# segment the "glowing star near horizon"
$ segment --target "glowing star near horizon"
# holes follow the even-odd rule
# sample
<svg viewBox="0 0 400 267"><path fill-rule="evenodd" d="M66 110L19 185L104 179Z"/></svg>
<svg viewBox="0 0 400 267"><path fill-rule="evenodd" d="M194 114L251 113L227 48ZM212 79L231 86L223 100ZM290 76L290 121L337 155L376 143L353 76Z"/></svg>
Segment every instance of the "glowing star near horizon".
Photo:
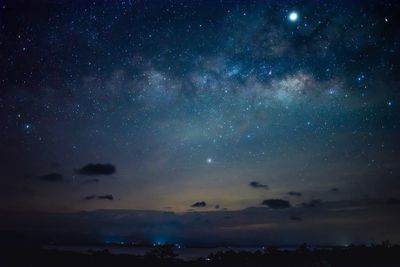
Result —
<svg viewBox="0 0 400 267"><path fill-rule="evenodd" d="M212 158L207 158L207 160L206 160L208 164L211 164L213 162Z"/></svg>
<svg viewBox="0 0 400 267"><path fill-rule="evenodd" d="M294 22L298 20L298 13L296 12L291 12L288 17L290 21Z"/></svg>

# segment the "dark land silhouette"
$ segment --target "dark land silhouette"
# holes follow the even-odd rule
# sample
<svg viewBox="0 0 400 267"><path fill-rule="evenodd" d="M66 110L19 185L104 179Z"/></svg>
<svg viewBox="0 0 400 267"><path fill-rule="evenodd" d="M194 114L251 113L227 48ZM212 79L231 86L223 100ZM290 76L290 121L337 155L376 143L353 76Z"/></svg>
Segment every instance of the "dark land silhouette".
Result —
<svg viewBox="0 0 400 267"><path fill-rule="evenodd" d="M391 245L388 241L381 244L368 246L360 245L353 245L346 247L339 247L327 249L309 249L305 244L300 246L294 250L280 250L275 247L267 247L264 251L248 252L242 252L228 251L213 253L204 258L200 258L196 260L186 261L179 259L178 255L174 249L174 245L168 245L158 246L151 250L145 255L141 256L133 255L115 255L110 253L106 250L98 252L79 253L75 252L67 252L34 248L3 248L0 263L1 267L14 267L38 266L42 267L53 266L69 267L72 266L94 266L98 267L115 266L144 266L148 267L157 266L237 266L259 267L264 266L279 267L293 267L297 266L308 267L373 267L394 267L400 266L400 246L396 245Z"/></svg>

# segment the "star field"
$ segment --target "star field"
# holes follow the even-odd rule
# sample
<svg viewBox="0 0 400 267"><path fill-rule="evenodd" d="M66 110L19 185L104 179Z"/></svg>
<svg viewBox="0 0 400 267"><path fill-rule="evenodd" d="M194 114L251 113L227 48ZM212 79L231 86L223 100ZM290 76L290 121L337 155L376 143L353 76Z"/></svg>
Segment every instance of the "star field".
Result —
<svg viewBox="0 0 400 267"><path fill-rule="evenodd" d="M177 211L226 209L239 210L259 205L265 199L288 199L293 207L317 198L326 201L397 198L400 186L398 179L400 147L398 143L400 121L399 104L400 51L398 4L393 1L323 2L273 1L83 1L71 3L63 1L39 2L1 1L0 9L0 156L1 162L0 197L4 209L58 211L106 209L140 209ZM300 192L294 196L286 196L289 191Z"/></svg>

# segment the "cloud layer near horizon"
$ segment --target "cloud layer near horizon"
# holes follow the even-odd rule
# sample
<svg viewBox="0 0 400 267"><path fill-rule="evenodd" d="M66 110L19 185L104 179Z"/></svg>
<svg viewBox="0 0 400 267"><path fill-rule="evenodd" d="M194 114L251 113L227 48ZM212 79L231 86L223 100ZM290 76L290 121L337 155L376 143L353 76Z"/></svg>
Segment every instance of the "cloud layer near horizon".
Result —
<svg viewBox="0 0 400 267"><path fill-rule="evenodd" d="M88 212L66 213L25 213L1 212L2 219L0 223L0 233L12 232L32 235L40 239L35 233L44 226L49 226L40 232L47 238L58 238L59 243L63 240L67 242L105 242L109 240L138 241L154 242L159 239L165 242L177 242L185 244L208 244L228 242L232 244L246 244L251 245L260 244L297 244L301 243L342 245L354 242L369 242L380 240L389 239L393 242L400 242L400 236L391 234L397 227L396 222L399 218L399 204L388 204L386 200L350 201L325 202L313 209L300 206L277 210L263 207L253 207L237 211L188 212L180 214L160 211L120 210L101 210ZM30 229L25 229L23 225L26 220L30 220ZM386 227L376 227L383 224ZM280 237L278 242L276 236Z"/></svg>

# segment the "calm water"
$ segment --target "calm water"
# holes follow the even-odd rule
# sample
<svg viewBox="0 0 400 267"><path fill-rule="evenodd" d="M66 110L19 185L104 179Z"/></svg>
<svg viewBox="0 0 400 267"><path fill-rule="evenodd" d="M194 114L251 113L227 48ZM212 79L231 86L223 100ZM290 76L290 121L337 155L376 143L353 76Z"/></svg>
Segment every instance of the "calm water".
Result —
<svg viewBox="0 0 400 267"><path fill-rule="evenodd" d="M52 249L63 251L68 251L84 253L90 253L98 251L108 250L112 254L121 254L144 255L153 248L151 247L136 247L102 246L48 246L44 249ZM228 251L228 250L253 252L264 249L260 247L230 247L232 248L224 247L216 247L214 248L176 248L175 251L181 259L186 260L192 260L197 259L201 257L206 257L210 254L220 251Z"/></svg>

